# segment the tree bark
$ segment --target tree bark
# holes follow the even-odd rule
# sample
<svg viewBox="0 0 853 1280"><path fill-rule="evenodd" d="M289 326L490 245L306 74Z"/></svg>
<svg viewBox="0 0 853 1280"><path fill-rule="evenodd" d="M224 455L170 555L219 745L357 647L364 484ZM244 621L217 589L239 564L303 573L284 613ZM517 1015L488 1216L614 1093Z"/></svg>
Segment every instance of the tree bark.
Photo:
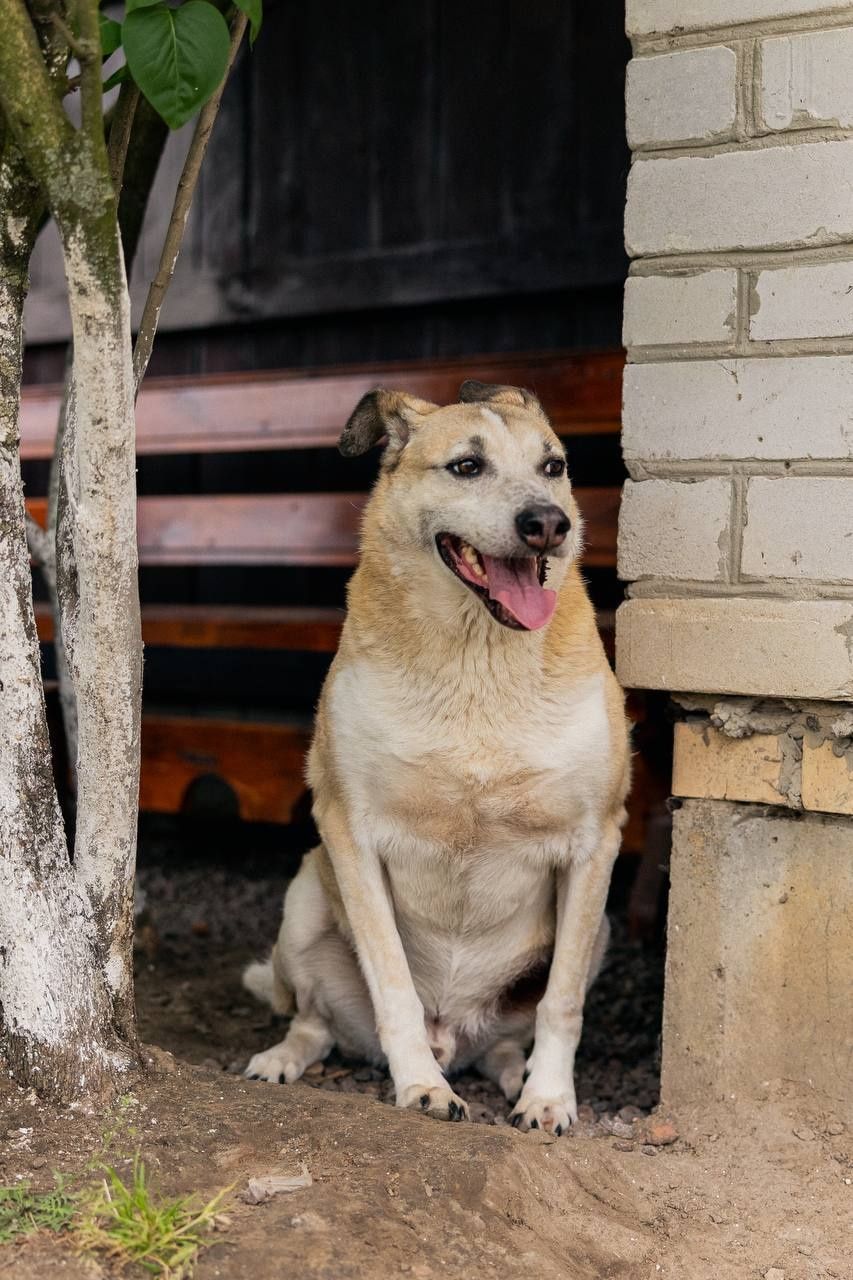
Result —
<svg viewBox="0 0 853 1280"><path fill-rule="evenodd" d="M77 6L81 67L82 129L74 130L57 100L32 24L22 0L0 0L0 105L29 172L42 188L62 238L72 326L73 368L63 450L66 463L62 496L76 588L61 621L74 690L78 723L78 805L73 869L67 882L81 902L79 937L94 948L96 980L90 990L92 1037L67 1025L55 1051L73 1060L80 1046L96 1040L118 1052L100 1054L103 1068L97 1082L88 1074L84 1088L100 1087L119 1064L131 1064L136 1046L132 967L133 886L138 799L142 648L137 579L134 394L129 299L101 114L100 63L97 0L80 0ZM62 914L66 883L51 867L51 883L43 885L44 908ZM61 983L45 990L46 1003L66 1008L69 996ZM42 920L39 932L43 952L53 932ZM28 1062L11 1047L12 1059L26 1075ZM69 587L57 562L59 595Z"/></svg>
<svg viewBox="0 0 853 1280"><path fill-rule="evenodd" d="M110 997L97 958L97 946L90 910L69 862L64 829L53 780L31 588L19 453L19 414L22 349L22 311L40 204L36 187L7 138L0 160L0 387L0 1045L16 1079L55 1099L102 1091L117 1070L130 1064L113 1034Z"/></svg>

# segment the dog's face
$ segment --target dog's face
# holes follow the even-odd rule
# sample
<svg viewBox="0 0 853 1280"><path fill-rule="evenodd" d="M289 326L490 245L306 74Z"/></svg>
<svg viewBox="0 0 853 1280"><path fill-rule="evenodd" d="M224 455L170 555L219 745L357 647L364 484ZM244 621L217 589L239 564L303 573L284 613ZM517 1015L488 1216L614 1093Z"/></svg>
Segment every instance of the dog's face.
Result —
<svg viewBox="0 0 853 1280"><path fill-rule="evenodd" d="M473 594L498 623L519 630L536 630L550 621L567 564L580 550L580 520L571 490L562 446L534 395L521 389L468 382L460 389L460 402L443 408L403 393L379 389L362 398L343 432L339 446L345 455L360 454L384 439L383 480L379 490L382 528L406 574L422 571L426 588L435 573L434 590Z"/></svg>

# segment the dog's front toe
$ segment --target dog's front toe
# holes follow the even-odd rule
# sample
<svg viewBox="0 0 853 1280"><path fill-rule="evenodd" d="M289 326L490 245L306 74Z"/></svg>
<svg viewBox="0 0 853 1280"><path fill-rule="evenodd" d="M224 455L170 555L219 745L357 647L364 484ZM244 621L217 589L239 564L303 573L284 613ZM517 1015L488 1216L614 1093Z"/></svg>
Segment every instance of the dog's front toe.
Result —
<svg viewBox="0 0 853 1280"><path fill-rule="evenodd" d="M256 1054L250 1060L243 1073L246 1078L252 1080L261 1080L277 1084L293 1083L301 1077L307 1064L296 1059L292 1054L282 1051L279 1046Z"/></svg>
<svg viewBox="0 0 853 1280"><path fill-rule="evenodd" d="M568 1131L576 1118L576 1108L573 1099L565 1095L554 1098L533 1097L528 1099L521 1098L509 1117L510 1124L522 1131L540 1130L560 1136Z"/></svg>
<svg viewBox="0 0 853 1280"><path fill-rule="evenodd" d="M457 1122L469 1119L468 1105L446 1085L432 1087L413 1085L397 1093L396 1103L398 1107L420 1111L438 1119Z"/></svg>

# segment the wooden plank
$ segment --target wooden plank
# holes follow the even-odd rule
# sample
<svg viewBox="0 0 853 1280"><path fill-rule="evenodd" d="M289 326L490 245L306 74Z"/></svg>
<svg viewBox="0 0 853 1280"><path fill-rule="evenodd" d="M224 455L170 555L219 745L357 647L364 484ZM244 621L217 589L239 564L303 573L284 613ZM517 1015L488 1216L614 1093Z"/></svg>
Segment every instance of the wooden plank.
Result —
<svg viewBox="0 0 853 1280"><path fill-rule="evenodd" d="M140 563L144 565L177 565L192 566L220 564L330 566L353 566L357 561L360 519L368 495L352 493L320 494L283 495L230 495L139 498L138 525ZM591 567L614 567L620 490L615 488L585 488L574 491L585 520L585 564ZM28 499L28 509L44 525L46 503L44 499Z"/></svg>
<svg viewBox="0 0 853 1280"><path fill-rule="evenodd" d="M249 821L290 822L293 806L305 790L304 759L311 739L308 728L278 722L255 722L149 713L143 717L140 807L143 811L180 812L188 787L199 778L213 774L226 780L238 796L241 817Z"/></svg>
<svg viewBox="0 0 853 1280"><path fill-rule="evenodd" d="M200 649L242 649L332 653L336 650L345 614L343 609L302 607L202 605L188 604L145 604L142 610L142 632L145 645ZM40 602L35 606L39 638L44 643L52 642L54 633L52 614L48 605Z"/></svg>
<svg viewBox="0 0 853 1280"><path fill-rule="evenodd" d="M618 433L621 413L621 380L625 357L620 351L582 354L539 353L448 361L285 373L275 372L147 380L137 405L137 450L138 454L200 453L335 446L342 427L360 397L378 384L410 391L437 403L453 403L464 378L526 386L538 394L560 435ZM48 458L52 453L60 393L57 387L26 387L21 409L22 455L25 459Z"/></svg>

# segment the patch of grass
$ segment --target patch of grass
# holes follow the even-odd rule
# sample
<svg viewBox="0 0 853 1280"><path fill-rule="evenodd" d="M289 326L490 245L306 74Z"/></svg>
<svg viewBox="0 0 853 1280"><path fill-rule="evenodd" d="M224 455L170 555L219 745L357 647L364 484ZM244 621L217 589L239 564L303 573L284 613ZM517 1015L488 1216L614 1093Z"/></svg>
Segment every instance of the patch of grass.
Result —
<svg viewBox="0 0 853 1280"><path fill-rule="evenodd" d="M0 1187L0 1245L6 1245L42 1229L57 1232L68 1230L72 1223L77 1206L75 1196L66 1191L62 1179L57 1177L54 1189L46 1192L33 1192L26 1183L13 1187Z"/></svg>
<svg viewBox="0 0 853 1280"><path fill-rule="evenodd" d="M157 1202L149 1190L144 1164L137 1158L134 1162L131 1176L126 1184L113 1167L104 1167L101 1184L81 1194L74 1230L75 1242L80 1252L96 1254L107 1259L120 1269L135 1263L162 1280L184 1280L191 1275L198 1252L205 1243L227 1189L205 1204L200 1204L195 1197L181 1197Z"/></svg>

